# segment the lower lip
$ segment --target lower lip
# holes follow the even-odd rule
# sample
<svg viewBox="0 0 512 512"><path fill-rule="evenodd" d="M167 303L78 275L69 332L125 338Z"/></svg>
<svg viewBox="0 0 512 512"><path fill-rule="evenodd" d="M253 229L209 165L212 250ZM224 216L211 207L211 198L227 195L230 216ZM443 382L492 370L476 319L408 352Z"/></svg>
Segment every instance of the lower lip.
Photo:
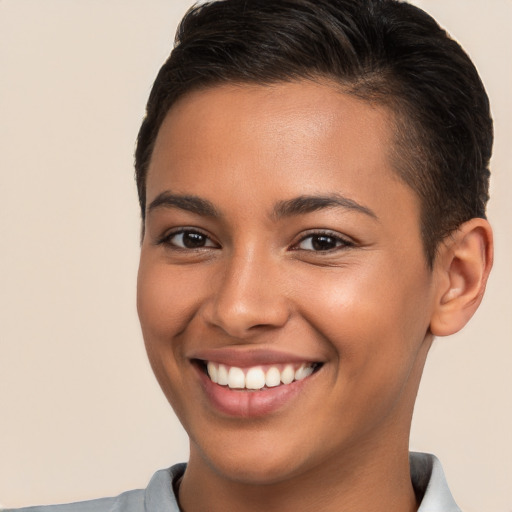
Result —
<svg viewBox="0 0 512 512"><path fill-rule="evenodd" d="M279 410L295 398L303 389L315 374L299 381L295 381L289 384L260 390L250 390L232 389L226 386L221 386L212 382L204 372L198 369L202 386L209 400L218 411L229 416L242 417L246 418L262 416L270 414Z"/></svg>

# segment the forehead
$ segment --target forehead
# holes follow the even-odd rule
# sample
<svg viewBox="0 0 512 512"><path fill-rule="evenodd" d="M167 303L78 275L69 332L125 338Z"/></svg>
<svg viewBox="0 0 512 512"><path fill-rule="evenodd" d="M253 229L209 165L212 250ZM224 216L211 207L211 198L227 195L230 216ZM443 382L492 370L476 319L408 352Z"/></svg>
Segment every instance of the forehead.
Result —
<svg viewBox="0 0 512 512"><path fill-rule="evenodd" d="M296 195L334 192L348 195L356 201L377 200L389 188L403 186L392 166L392 156L394 116L385 106L374 105L342 92L337 85L327 82L300 81L270 85L223 85L190 93L179 100L169 112L158 134L148 175L147 192L148 203L164 189L188 193L193 182L194 194L211 196L212 188L220 192L219 187L241 197L246 190L253 198L260 190L277 200Z"/></svg>
<svg viewBox="0 0 512 512"><path fill-rule="evenodd" d="M203 142L210 141L204 138L212 128L223 131L226 137L236 135L228 132L229 127L238 127L236 134L242 137L247 136L253 141L258 132L253 130L264 123L266 130L280 137L275 139L276 144L283 142L283 138L307 136L311 142L315 135L321 136L326 134L327 129L336 125L348 145L352 139L380 138L386 144L393 138L389 123L394 120L394 116L388 108L382 105L373 104L343 92L337 84L328 81L316 82L308 80L268 85L250 84L225 84L190 92L179 99L169 111L157 136L157 142L162 139L162 131L166 136L179 136L183 130L195 130L197 137L190 138L190 144L199 139ZM173 134L173 124L178 126Z"/></svg>

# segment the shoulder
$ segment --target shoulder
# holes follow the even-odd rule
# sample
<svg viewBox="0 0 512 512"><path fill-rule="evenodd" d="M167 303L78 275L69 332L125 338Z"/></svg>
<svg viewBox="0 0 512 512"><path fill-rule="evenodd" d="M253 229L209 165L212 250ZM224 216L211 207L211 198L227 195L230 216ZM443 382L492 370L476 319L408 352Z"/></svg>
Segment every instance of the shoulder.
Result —
<svg viewBox="0 0 512 512"><path fill-rule="evenodd" d="M185 470L186 464L178 464L170 468L157 471L153 476L145 489L139 489L125 492L115 497L103 498L86 501L65 504L29 507L18 509L2 509L1 512L125 512L155 512L159 510L165 510L169 512L179 512L177 501L173 491L173 480L180 477Z"/></svg>
<svg viewBox="0 0 512 512"><path fill-rule="evenodd" d="M122 510L128 512L138 512L144 510L144 490L134 490L123 493L116 497L103 498L73 503L53 505L28 507L19 509L3 509L2 512L111 512L118 510Z"/></svg>

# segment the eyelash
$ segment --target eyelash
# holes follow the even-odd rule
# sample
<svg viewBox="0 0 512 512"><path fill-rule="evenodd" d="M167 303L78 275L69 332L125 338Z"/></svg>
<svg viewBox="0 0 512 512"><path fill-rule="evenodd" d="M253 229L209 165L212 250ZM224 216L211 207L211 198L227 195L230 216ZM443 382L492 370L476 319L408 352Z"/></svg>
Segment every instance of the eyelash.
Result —
<svg viewBox="0 0 512 512"><path fill-rule="evenodd" d="M209 249L218 247L217 243L213 241L211 237L204 233L199 230L191 228L181 228L174 231L167 233L159 239L156 243L158 245L164 245L169 247L175 250L194 250ZM171 242L173 238L179 235L184 235L186 234L190 235L194 235L205 238L206 243L211 242L211 245L206 245L195 247L186 247L177 245Z"/></svg>
<svg viewBox="0 0 512 512"><path fill-rule="evenodd" d="M318 231L309 233L301 238L298 242L293 245L289 250L298 251L302 250L307 252L326 253L341 250L355 246L355 243L339 235L329 231ZM196 250L216 248L220 246L206 234L196 229L179 228L178 230L167 233L157 241L157 245L165 245L175 250ZM171 241L176 236L185 234L198 236L205 240L205 244L209 241L211 245L201 245L196 247L189 247L177 245ZM327 239L335 246L328 248L315 250L314 243L315 237L317 244L321 238ZM299 246L309 239L312 249L306 249Z"/></svg>
<svg viewBox="0 0 512 512"><path fill-rule="evenodd" d="M337 234L329 231L318 231L314 232L311 232L303 236L291 249L295 251L302 250L309 252L324 253L332 252L352 247L355 245L352 241ZM316 238L317 239L323 238L332 240L334 242L335 246L331 248L314 250L314 249L302 249L298 246L307 240L311 240L310 244L313 246L314 242L312 241Z"/></svg>

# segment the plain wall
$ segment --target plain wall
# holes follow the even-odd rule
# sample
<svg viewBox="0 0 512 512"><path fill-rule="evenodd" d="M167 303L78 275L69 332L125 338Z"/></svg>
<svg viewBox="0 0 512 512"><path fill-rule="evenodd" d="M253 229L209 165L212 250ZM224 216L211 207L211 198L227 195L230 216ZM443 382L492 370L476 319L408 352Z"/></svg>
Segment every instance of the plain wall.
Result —
<svg viewBox="0 0 512 512"><path fill-rule="evenodd" d="M152 81L171 48L176 24L191 2L187 0L0 0L0 455L0 501L5 507L72 501L117 494L130 488L144 487L155 470L187 459L187 439L157 385L146 360L135 308L135 292L139 234L139 216L133 174L134 143ZM486 297L477 315L463 332L451 338L437 340L431 352L417 402L411 440L412 449L436 453L440 457L456 500L465 511L508 512L512 511L512 199L512 100L512 46L511 42L512 0L418 0L466 49L478 67L491 97L496 137L489 216L496 233L496 261Z"/></svg>

